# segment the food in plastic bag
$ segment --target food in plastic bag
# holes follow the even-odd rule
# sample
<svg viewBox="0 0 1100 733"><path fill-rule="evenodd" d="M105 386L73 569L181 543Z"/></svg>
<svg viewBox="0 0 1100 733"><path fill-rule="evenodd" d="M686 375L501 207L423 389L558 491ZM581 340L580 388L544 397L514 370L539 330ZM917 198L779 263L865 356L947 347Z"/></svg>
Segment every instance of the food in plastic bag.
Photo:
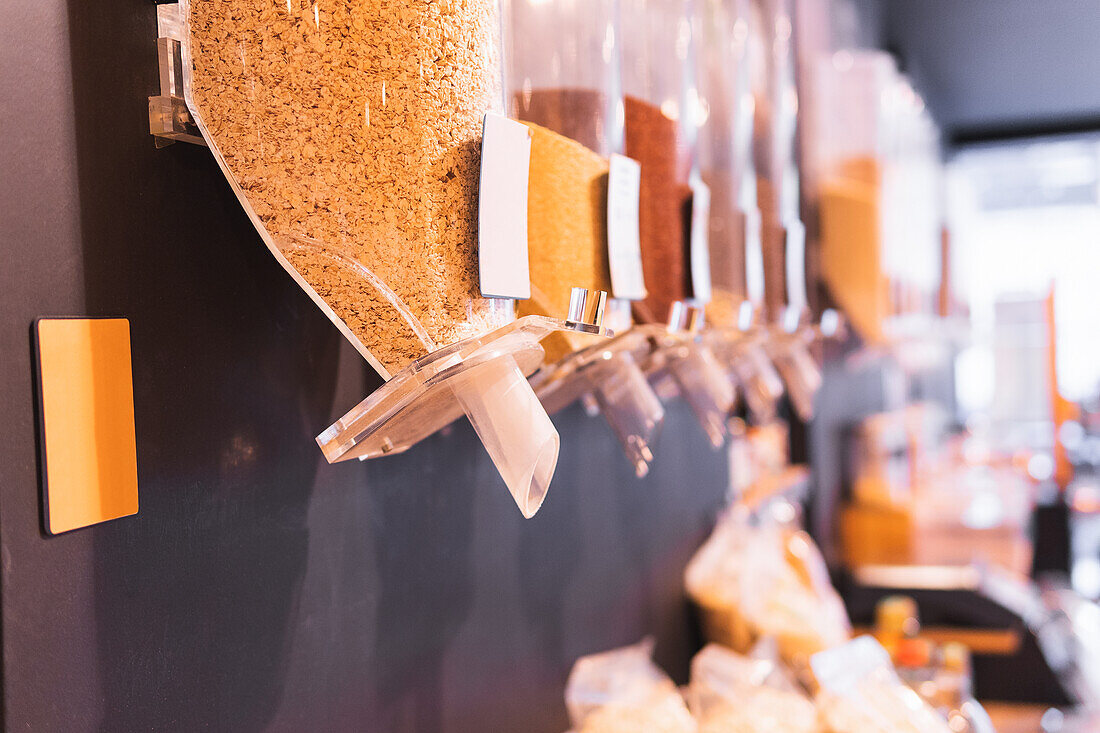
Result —
<svg viewBox="0 0 1100 733"><path fill-rule="evenodd" d="M814 655L810 662L819 686L817 701L822 719L830 733L951 733L945 720L898 677L884 648L870 636L862 636L842 646Z"/></svg>
<svg viewBox="0 0 1100 733"><path fill-rule="evenodd" d="M565 692L566 704L575 733L696 733L697 727L682 697L671 679L651 660L653 640L646 640L636 645L584 657L577 660L570 675Z"/></svg>
<svg viewBox="0 0 1100 733"><path fill-rule="evenodd" d="M689 693L692 710L699 722L701 733L817 733L821 731L815 706L790 680L776 661L743 656L719 645L710 644L695 656L692 663Z"/></svg>
<svg viewBox="0 0 1100 733"><path fill-rule="evenodd" d="M802 667L813 653L844 643L850 636L850 627L842 601L827 579L823 582L813 581L804 564L791 563L788 547L792 541L806 550L818 551L804 533L791 531L775 525L762 525L750 536L747 548L749 554L741 575L741 595L744 612L759 634L773 635L777 639L783 659Z"/></svg>
<svg viewBox="0 0 1100 733"><path fill-rule="evenodd" d="M810 655L846 642L850 635L850 626L842 601L829 583L819 552L807 535L770 521L754 524L747 513L734 511L722 517L712 535L690 562L685 574L686 590L700 610L704 633L708 640L721 643L743 653L761 636L775 636L782 658L797 669L804 668Z"/></svg>
<svg viewBox="0 0 1100 733"><path fill-rule="evenodd" d="M685 584L688 595L699 609L704 637L710 641L717 642L741 652L747 651L752 645L754 632L748 621L740 611L741 601L740 566L747 557L746 545L750 531L747 517L733 511L720 518L712 534L691 559L685 571Z"/></svg>

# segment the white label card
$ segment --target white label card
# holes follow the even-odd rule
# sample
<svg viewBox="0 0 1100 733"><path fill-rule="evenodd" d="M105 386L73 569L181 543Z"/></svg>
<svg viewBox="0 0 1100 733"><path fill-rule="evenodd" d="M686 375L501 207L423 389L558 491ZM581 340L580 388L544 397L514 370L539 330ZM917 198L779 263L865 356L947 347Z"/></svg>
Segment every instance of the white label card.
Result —
<svg viewBox="0 0 1100 733"><path fill-rule="evenodd" d="M692 299L699 303L708 303L711 298L711 287L709 243L710 188L698 178L692 182L692 204L690 224L690 261L692 292Z"/></svg>
<svg viewBox="0 0 1100 733"><path fill-rule="evenodd" d="M785 253L786 287L788 306L795 310L800 312L806 308L808 302L807 295L805 265L805 228L801 221L792 219L786 222Z"/></svg>
<svg viewBox="0 0 1100 733"><path fill-rule="evenodd" d="M613 293L613 297L640 301L647 296L643 274L640 242L639 217L640 163L620 154L611 154L609 162L607 227L608 253Z"/></svg>
<svg viewBox="0 0 1100 733"><path fill-rule="evenodd" d="M478 249L480 288L483 296L522 299L530 298L530 280L527 235L527 200L531 139L530 129L525 125L494 113L486 113L483 123L478 211Z"/></svg>
<svg viewBox="0 0 1100 733"><path fill-rule="evenodd" d="M757 208L753 207L744 212L745 220L745 261L746 295L749 301L757 308L762 307L765 295L765 284L762 242L762 233L761 216Z"/></svg>

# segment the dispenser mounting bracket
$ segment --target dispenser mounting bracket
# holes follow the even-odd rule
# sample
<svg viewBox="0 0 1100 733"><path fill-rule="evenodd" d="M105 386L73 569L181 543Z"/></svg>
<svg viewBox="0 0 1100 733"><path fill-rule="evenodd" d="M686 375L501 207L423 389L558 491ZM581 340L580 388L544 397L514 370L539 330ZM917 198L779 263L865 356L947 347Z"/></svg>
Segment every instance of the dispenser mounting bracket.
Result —
<svg viewBox="0 0 1100 733"><path fill-rule="evenodd" d="M154 136L158 149L179 141L206 146L205 142L185 103L183 87L183 68L182 47L179 39L182 29L181 7L177 2L157 4L157 25L158 33L157 44L160 87L160 95L148 97L150 133Z"/></svg>

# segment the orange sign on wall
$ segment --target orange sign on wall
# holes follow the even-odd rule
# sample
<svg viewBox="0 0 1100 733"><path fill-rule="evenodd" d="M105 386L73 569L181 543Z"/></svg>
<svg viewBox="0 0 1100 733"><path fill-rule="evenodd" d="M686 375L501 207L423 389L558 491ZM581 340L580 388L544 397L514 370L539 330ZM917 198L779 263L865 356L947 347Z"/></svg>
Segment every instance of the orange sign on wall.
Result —
<svg viewBox="0 0 1100 733"><path fill-rule="evenodd" d="M59 319L41 319L34 324L37 337L44 493L44 524L49 534L55 534L138 513L138 501L135 428L129 323L127 319Z"/></svg>

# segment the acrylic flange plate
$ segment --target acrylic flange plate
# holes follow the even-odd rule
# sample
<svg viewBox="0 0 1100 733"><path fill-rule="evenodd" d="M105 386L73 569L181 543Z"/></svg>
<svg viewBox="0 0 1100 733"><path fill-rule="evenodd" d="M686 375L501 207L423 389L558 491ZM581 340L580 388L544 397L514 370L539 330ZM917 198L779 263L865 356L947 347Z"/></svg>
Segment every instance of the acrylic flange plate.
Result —
<svg viewBox="0 0 1100 733"><path fill-rule="evenodd" d="M526 316L483 336L462 341L424 356L399 373L317 437L317 441L329 463L355 458L369 458L402 452L465 414L453 391L472 369L495 359L511 356L525 376L535 371L543 359L544 352L539 341L549 333L564 328L564 322L540 316Z"/></svg>

